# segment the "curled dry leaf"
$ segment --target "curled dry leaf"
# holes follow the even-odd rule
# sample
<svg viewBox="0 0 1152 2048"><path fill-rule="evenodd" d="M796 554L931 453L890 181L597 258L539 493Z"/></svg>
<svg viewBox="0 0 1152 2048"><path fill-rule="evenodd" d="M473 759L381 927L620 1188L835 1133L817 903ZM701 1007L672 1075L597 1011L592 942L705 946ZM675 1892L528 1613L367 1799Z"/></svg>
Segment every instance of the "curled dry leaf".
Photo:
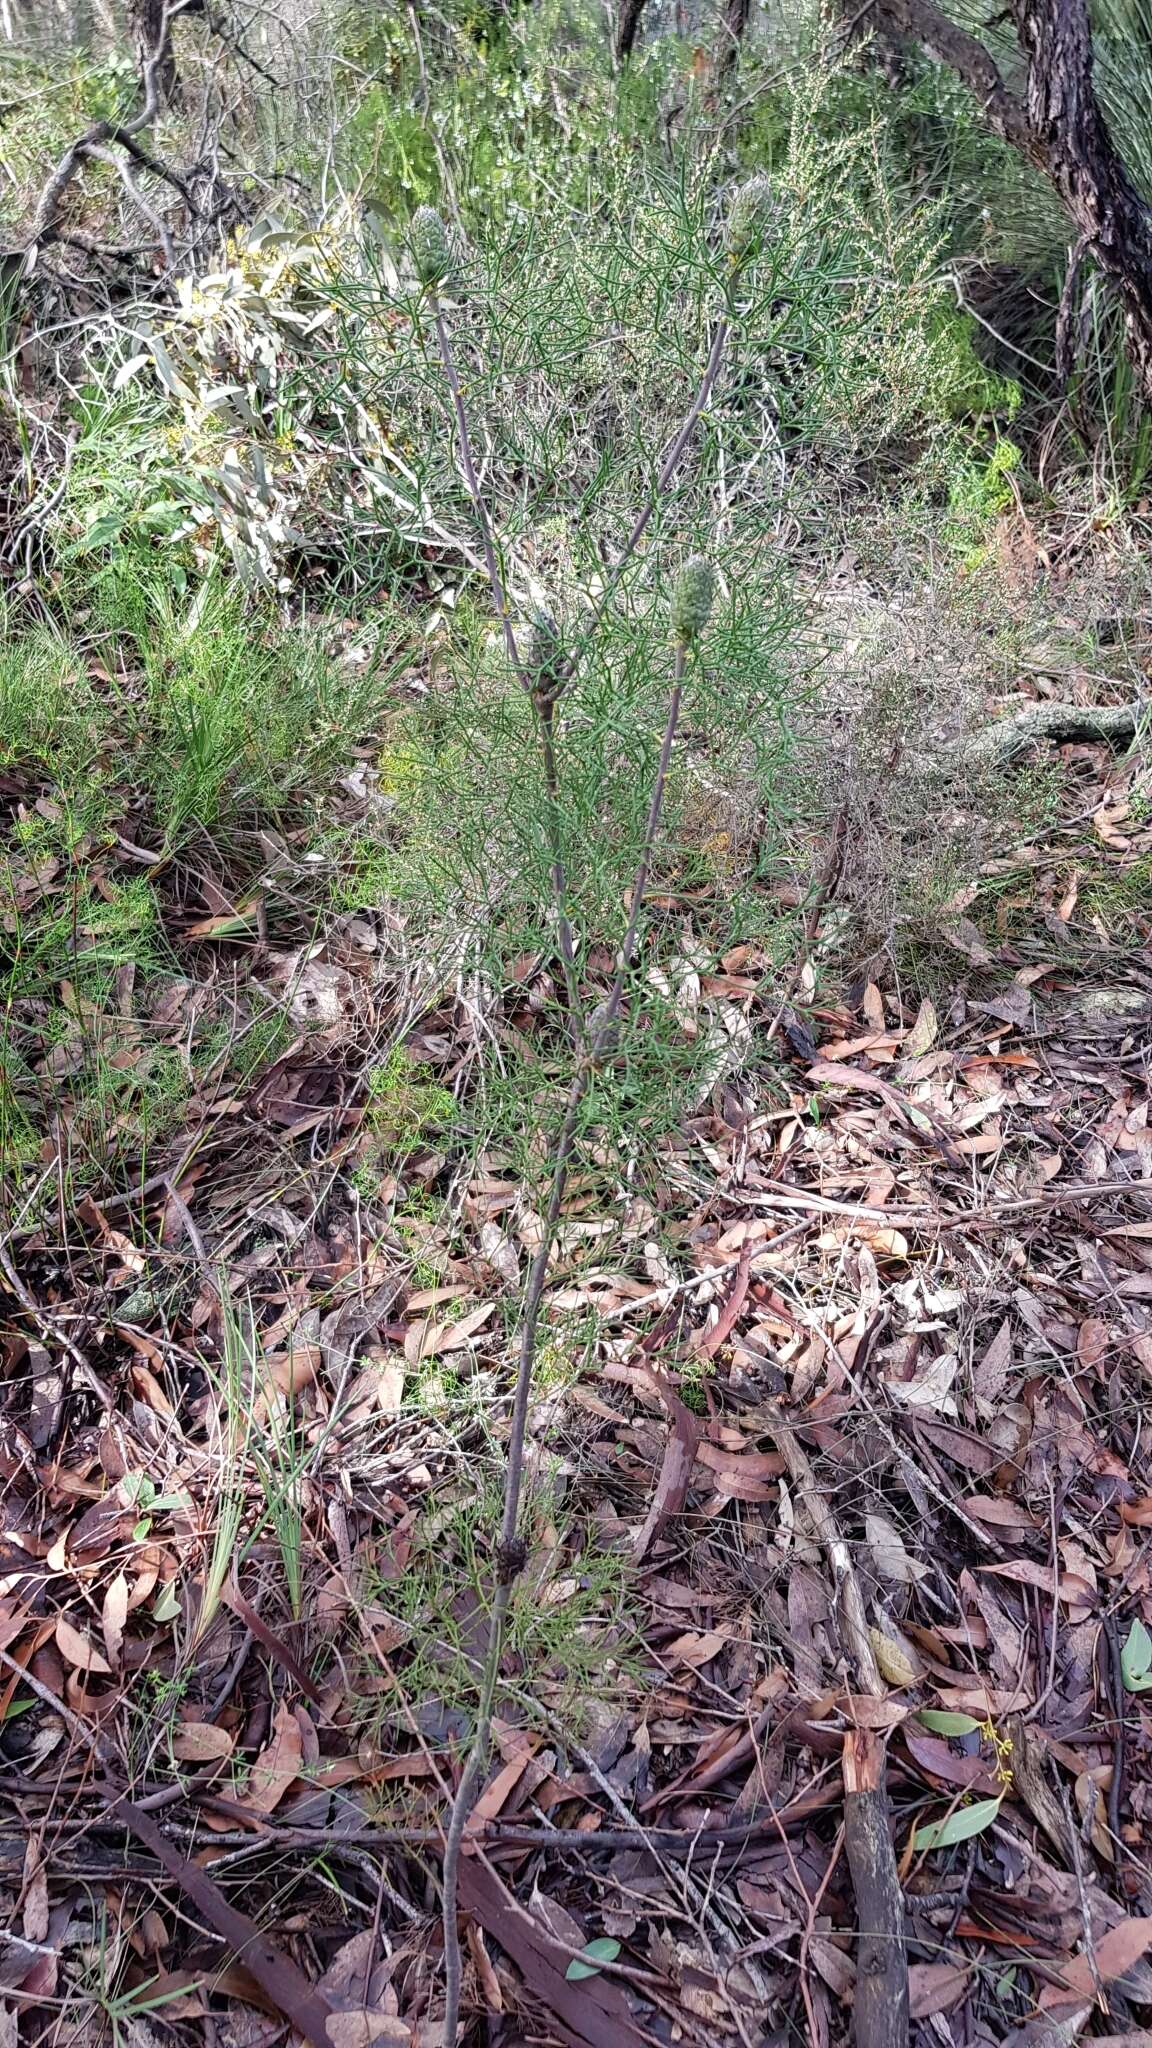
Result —
<svg viewBox="0 0 1152 2048"><path fill-rule="evenodd" d="M238 1803L249 1811L266 1814L272 1812L299 1774L302 1761L303 1745L300 1727L292 1708L282 1700L277 1707L272 1738L253 1766L246 1793Z"/></svg>
<svg viewBox="0 0 1152 2048"><path fill-rule="evenodd" d="M1122 1920L1107 1931L1095 1945L1093 1956L1079 1955L1061 1966L1061 1983L1047 1986L1041 1995L1040 2004L1043 2010L1096 1998L1097 1983L1107 1984L1134 1967L1152 1947L1152 1917L1135 1917Z"/></svg>
<svg viewBox="0 0 1152 2048"><path fill-rule="evenodd" d="M419 1364L423 1359L463 1349L472 1337L493 1315L496 1303L487 1301L454 1324L437 1323L429 1319L412 1326L407 1333L404 1344L404 1356L410 1365Z"/></svg>
<svg viewBox="0 0 1152 2048"><path fill-rule="evenodd" d="M360 2010L331 2014L327 2020L328 2037L333 2048L376 2048L376 2044L388 2042L402 2044L407 2048L411 2048L412 2030L408 2023L378 2010Z"/></svg>
<svg viewBox="0 0 1152 2048"><path fill-rule="evenodd" d="M212 1723L191 1721L181 1724L172 1738L172 1754L178 1761L195 1764L224 1760L232 1754L234 1744L232 1736L224 1729Z"/></svg>
<svg viewBox="0 0 1152 2048"><path fill-rule="evenodd" d="M88 1636L71 1624L65 1617L60 1616L55 1627L55 1638L57 1646L66 1662L78 1670L97 1675L110 1675L112 1666Z"/></svg>
<svg viewBox="0 0 1152 2048"><path fill-rule="evenodd" d="M897 1399L910 1406L955 1416L958 1412L951 1390L958 1370L958 1359L954 1354L945 1352L938 1357L928 1360L911 1381L894 1380L886 1382L889 1392Z"/></svg>
<svg viewBox="0 0 1152 2048"><path fill-rule="evenodd" d="M23 1872L22 1932L26 1942L40 1944L46 1942L49 1931L49 1902L46 1867L38 1840L34 1835L29 1837L25 1850Z"/></svg>
<svg viewBox="0 0 1152 2048"><path fill-rule="evenodd" d="M670 1660L680 1662L697 1669L716 1657L728 1639L724 1632L710 1631L702 1634L687 1633L677 1638L668 1645L665 1653Z"/></svg>
<svg viewBox="0 0 1152 2048"><path fill-rule="evenodd" d="M865 1520L865 1535L878 1572L883 1579L895 1584L913 1584L928 1573L929 1567L911 1558L896 1525L886 1517L877 1513L869 1513Z"/></svg>
<svg viewBox="0 0 1152 2048"><path fill-rule="evenodd" d="M489 1220L482 1225L479 1238L481 1252L488 1265L510 1286L518 1286L520 1277L520 1264L518 1254L512 1241L493 1220Z"/></svg>
<svg viewBox="0 0 1152 2048"><path fill-rule="evenodd" d="M902 1688L915 1685L920 1674L920 1669L914 1661L908 1644L872 1626L868 1632L877 1663L884 1678L892 1685Z"/></svg>
<svg viewBox="0 0 1152 2048"><path fill-rule="evenodd" d="M923 2020L953 2010L965 1996L971 1982L972 1972L970 1967L945 1963L913 1964L909 1971L909 2017L914 2020Z"/></svg>
<svg viewBox="0 0 1152 2048"><path fill-rule="evenodd" d="M904 1040L903 1053L906 1058L915 1058L927 1053L935 1043L938 1032L938 1022L936 1010L930 999L924 997L912 1027Z"/></svg>
<svg viewBox="0 0 1152 2048"><path fill-rule="evenodd" d="M1011 1323L1005 1318L973 1371L973 1383L977 1394L986 1401L995 1400L1002 1392L1011 1373L1013 1361Z"/></svg>
<svg viewBox="0 0 1152 2048"><path fill-rule="evenodd" d="M121 1570L109 1584L102 1605L102 1630L109 1666L114 1673L120 1671L124 1632L129 1608L129 1590L125 1574Z"/></svg>

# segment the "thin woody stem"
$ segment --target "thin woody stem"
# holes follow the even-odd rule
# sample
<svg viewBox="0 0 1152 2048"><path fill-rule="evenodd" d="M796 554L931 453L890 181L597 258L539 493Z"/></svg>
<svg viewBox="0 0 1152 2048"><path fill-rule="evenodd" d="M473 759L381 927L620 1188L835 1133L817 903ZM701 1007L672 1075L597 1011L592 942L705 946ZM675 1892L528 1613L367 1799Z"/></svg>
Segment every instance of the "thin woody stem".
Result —
<svg viewBox="0 0 1152 2048"><path fill-rule="evenodd" d="M590 625L584 637L584 645L595 634L628 565L655 515L661 499L670 486L700 417L710 398L719 372L730 329L730 322L726 313L718 320L705 368L695 398L664 457L650 497L634 523L607 584L594 611Z"/></svg>
<svg viewBox="0 0 1152 2048"><path fill-rule="evenodd" d="M589 1044L577 1061L555 1152L549 1200L527 1284L511 1419L502 1515L496 1553L497 1583L490 1613L476 1723L469 1754L451 1810L443 1860L442 1905L445 1964L445 2048L454 2048L462 1985L462 1960L457 1922L458 1872L465 1830L490 1747L492 1719L513 1585L525 1561L519 1526L524 1479L527 1422L541 1313L548 1267L565 1196L581 1111L594 1075L612 1041L639 943L643 902L661 818L683 692L687 649L676 645L674 677L640 856L634 875L629 918L610 991Z"/></svg>
<svg viewBox="0 0 1152 2048"><path fill-rule="evenodd" d="M533 705L539 733L545 785L545 829L549 847L550 869L568 1020L578 1041L580 1036L580 1002L575 943L568 908L568 886L563 844L559 784L553 733L554 703L535 689L523 663L518 646L491 522L474 462L465 403L444 314L437 294L432 290L430 299L441 360L453 403L463 472L480 532L489 586L502 629L507 655L516 678Z"/></svg>

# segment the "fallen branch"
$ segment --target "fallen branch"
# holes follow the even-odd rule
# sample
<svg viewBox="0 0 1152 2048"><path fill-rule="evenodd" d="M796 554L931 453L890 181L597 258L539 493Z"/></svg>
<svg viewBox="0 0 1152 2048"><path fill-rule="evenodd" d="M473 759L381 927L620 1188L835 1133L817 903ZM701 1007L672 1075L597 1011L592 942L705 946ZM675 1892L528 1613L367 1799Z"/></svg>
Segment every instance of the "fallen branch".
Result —
<svg viewBox="0 0 1152 2048"><path fill-rule="evenodd" d="M846 1735L843 1760L845 1796L844 1841L855 1892L859 1930L853 2034L858 2048L906 2048L909 2025L908 1963L905 1942L904 1903L891 1836L883 1735L857 1727ZM761 1410L787 1466L808 1519L824 1551L835 1583L837 1608L844 1643L864 1693L879 1699L886 1693L869 1632L863 1598L851 1554L831 1506L792 1427L774 1403Z"/></svg>
<svg viewBox="0 0 1152 2048"><path fill-rule="evenodd" d="M849 1546L841 1533L828 1498L819 1485L807 1455L796 1434L795 1427L773 1402L764 1402L758 1412L784 1460L812 1529L825 1553L833 1578L843 1643L863 1691L875 1697L884 1697L885 1689L871 1643L861 1589Z"/></svg>
<svg viewBox="0 0 1152 2048"><path fill-rule="evenodd" d="M859 1927L854 2005L854 2037L858 2048L905 2048L909 2034L909 1987L905 1932L905 1905L893 1847L885 1775L884 1737L869 1729L852 1729L846 1737L843 1762L845 1798L844 1819L845 1847L853 1882Z"/></svg>
<svg viewBox="0 0 1152 2048"><path fill-rule="evenodd" d="M333 2048L327 2025L330 2009L322 1995L312 1987L292 1959L266 1938L252 1920L233 1907L203 1870L167 1839L149 1813L114 1782L118 1761L111 1742L98 1730L91 1729L41 1680L0 1645L0 1662L18 1676L66 1725L76 1740L107 1773L100 1790L110 1817L122 1816L127 1828L148 1848L163 1870L178 1883L203 1917L248 1969L275 2008L290 2020L297 2032L315 2048Z"/></svg>
<svg viewBox="0 0 1152 2048"><path fill-rule="evenodd" d="M1085 707L1061 703L1038 704L979 730L960 751L962 760L990 766L1006 765L1034 744L1104 743L1117 748L1131 743L1137 735L1141 707L1135 703L1116 706Z"/></svg>

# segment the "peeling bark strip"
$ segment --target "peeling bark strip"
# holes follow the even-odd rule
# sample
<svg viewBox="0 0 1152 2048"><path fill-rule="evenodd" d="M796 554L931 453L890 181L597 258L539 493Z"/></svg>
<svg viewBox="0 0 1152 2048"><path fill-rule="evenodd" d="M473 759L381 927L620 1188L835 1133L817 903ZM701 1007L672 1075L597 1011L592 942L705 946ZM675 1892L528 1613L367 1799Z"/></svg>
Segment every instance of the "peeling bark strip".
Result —
<svg viewBox="0 0 1152 2048"><path fill-rule="evenodd" d="M909 2036L909 1990L902 1892L890 1833L883 1736L868 1729L854 1729L846 1737L843 1756L845 1846L855 1894L859 1932L854 2010L854 2037L858 2048L906 2048Z"/></svg>
<svg viewBox="0 0 1152 2048"><path fill-rule="evenodd" d="M1048 178L1074 224L1080 241L1108 280L1124 314L1129 352L1146 396L1152 398L1152 213L1137 189L1109 134L1094 88L1092 33L1087 0L1010 0L1010 11L1028 67L1024 99L1008 88L992 56L979 40L952 22L933 0L877 0L878 19L919 42L928 54L954 71L977 98L988 125Z"/></svg>

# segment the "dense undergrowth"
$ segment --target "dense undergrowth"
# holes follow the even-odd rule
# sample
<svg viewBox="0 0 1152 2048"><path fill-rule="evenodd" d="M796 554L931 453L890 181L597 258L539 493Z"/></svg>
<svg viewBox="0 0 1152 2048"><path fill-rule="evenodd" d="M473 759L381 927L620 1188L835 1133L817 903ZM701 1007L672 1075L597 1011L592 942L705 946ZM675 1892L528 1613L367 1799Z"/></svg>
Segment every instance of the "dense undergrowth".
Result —
<svg viewBox="0 0 1152 2048"><path fill-rule="evenodd" d="M659 622L676 564L698 549L717 563L721 589L674 760L638 1000L612 1071L600 1084L587 1166L612 1190L644 1185L658 1135L757 1051L729 1006L699 989L734 954L784 987L832 827L849 847L828 942L842 966L880 946L899 958L981 896L980 863L1000 814L1057 800L1052 779L992 790L955 773L954 748L1007 688L1046 603L1044 522L1104 532L1141 488L1146 448L1106 319L1053 433L1045 421L1060 226L1044 196L931 68L894 97L865 59L835 57L826 23L797 19L751 48L731 102L674 36L656 37L621 77L592 14L561 0L500 20L443 15L415 41L410 20L347 7L288 66L292 91L270 98L244 68L228 131L255 166L245 218L173 289L116 290L82 339L50 330L34 393L20 351L8 360L7 430L17 451L14 565L0 678L3 1127L7 1199L28 1200L60 1147L76 1190L125 1190L189 1151L225 1105L318 1031L357 1106L358 1140L340 1158L358 1200L393 1199L415 1155L429 1162L416 1198L429 1212L491 1144L533 1177L564 1061L549 875L561 847L581 978L610 958L642 835L670 658ZM559 802L543 782L532 711L493 625L474 519L406 232L414 207L430 200L453 218L458 256L448 293L483 479L515 615L546 611L577 666L561 710ZM132 62L111 50L95 69L19 59L34 93L9 140L13 225L76 121L131 105ZM732 296L728 351L692 448L622 579L612 569L696 385L726 287L723 219L748 172L768 179L767 230ZM1083 540L1060 566L1065 635L1090 662L1094 614L1143 608L1103 546ZM1031 307L1026 335L995 335L964 307L983 274L1013 267ZM471 1018L466 1051L431 1059L413 1026L448 999ZM84 220L111 229L119 200L96 163L76 195ZM195 94L204 30L188 26L189 103L164 112L158 140L172 142ZM328 121L327 174L316 175L305 110Z"/></svg>
<svg viewBox="0 0 1152 2048"><path fill-rule="evenodd" d="M1052 353L1066 237L1045 196L929 67L895 95L860 54L843 61L815 16L751 40L734 83L718 82L692 42L661 34L616 74L597 11L574 0L545 0L494 24L465 5L430 15L342 7L289 66L291 90L268 96L240 66L228 146L253 169L217 244L188 275L120 271L77 327L60 273L34 282L40 341L21 331L4 365L9 579L0 654L0 1197L37 1285L55 1289L76 1231L111 1265L91 1327L193 1331L200 1372L246 1345L229 1413L243 1417L255 1355L285 1302L242 1338L203 1302L234 1256L238 1299L294 1206L323 1301L342 1257L399 1266L438 1317L481 1243L511 1340L571 1064L552 877L560 845L579 983L591 1011L613 974L646 823L674 654L664 620L678 569L697 552L716 565L716 605L690 673L625 1025L587 1103L563 1253L574 1293L540 1360L544 1392L579 1371L601 1237L658 1272L699 1202L674 1136L709 1101L734 1118L778 1109L781 1005L834 1001L866 966L935 991L943 942L977 959L982 930L1009 929L1024 895L1068 886L1005 858L1001 839L1040 833L1072 788L1066 762L1042 759L990 778L956 766L971 731L1023 695L1131 696L1146 657L1145 488L1149 446L1111 316L1097 303L1070 392L1057 392ZM515 1656L574 1698L605 1642L628 1657L622 1569L561 1458L540 1456L533 1532L544 1559L573 1542L572 1593L552 1611L525 1579L512 1622ZM444 292L487 504L518 629L545 613L575 669L558 711L559 792L549 789L534 711L499 632L426 298L410 259L410 216L430 201L451 221L458 261ZM423 1575L381 1587L414 1698L432 1688L465 1719L475 1690L459 1587L482 1599L492 1502L480 1486L422 1541ZM61 69L33 53L18 68L34 95L7 130L7 228L18 235L49 166L79 122L133 101L128 57ZM237 1437L279 1541L293 1620L303 1612L309 1463L282 1421ZM497 1375L461 1345L462 1358L414 1356L405 1393L484 1469ZM684 462L622 570L628 535L695 393L722 306L732 322L721 369ZM734 276L724 226L747 177L767 179L767 217L754 259ZM119 234L125 195L98 163L73 194L84 233ZM210 87L204 23L180 36L188 102L157 124L167 147ZM1123 900L1080 890L1125 941L1144 929L1136 874Z"/></svg>

